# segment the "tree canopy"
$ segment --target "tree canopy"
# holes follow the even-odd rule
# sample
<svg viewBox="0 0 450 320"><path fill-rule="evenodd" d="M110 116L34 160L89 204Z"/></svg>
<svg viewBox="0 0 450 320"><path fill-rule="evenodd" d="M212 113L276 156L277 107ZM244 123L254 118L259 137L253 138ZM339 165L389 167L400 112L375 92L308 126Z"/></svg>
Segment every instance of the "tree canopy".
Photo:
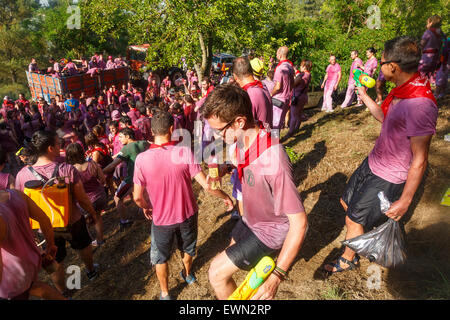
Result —
<svg viewBox="0 0 450 320"><path fill-rule="evenodd" d="M147 58L150 67L179 65L183 57L189 66L195 66L200 76L208 75L213 53L226 52L238 56L248 49L254 49L256 54L269 59L282 44L290 48L290 59L298 64L303 58L313 61L312 82L314 86L320 83L327 65L329 54L334 54L344 71L344 80L351 64L350 50L358 50L364 60L367 47L376 47L379 59L385 41L400 35L410 35L419 38L425 30L426 19L433 14L439 14L443 19L443 31L448 34L450 30L448 20L449 0L259 0L80 0L77 5L70 0L47 0L48 6L39 5L39 1L27 0L0 0L0 62L0 94L12 86L26 87L25 70L31 58L35 57L43 68L47 66L49 57L60 58L64 57L79 58L98 52L124 55L128 45L149 43L150 47ZM79 10L80 28L69 28L67 23L73 14L73 5ZM341 81L341 86L345 86L347 81Z"/></svg>

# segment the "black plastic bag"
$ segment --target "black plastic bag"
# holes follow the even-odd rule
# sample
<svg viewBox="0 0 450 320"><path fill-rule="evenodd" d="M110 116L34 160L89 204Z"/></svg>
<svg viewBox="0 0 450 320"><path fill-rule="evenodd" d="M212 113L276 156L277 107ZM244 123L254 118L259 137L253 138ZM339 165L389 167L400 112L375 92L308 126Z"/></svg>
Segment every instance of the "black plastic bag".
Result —
<svg viewBox="0 0 450 320"><path fill-rule="evenodd" d="M398 222L390 218L388 221L375 229L355 238L343 241L343 245L347 246L358 254L367 258L372 262L374 262L384 267L389 268L397 267L405 263L406 259L405 241L404 239L403 232ZM380 191L379 196L381 203L382 212L385 213L391 204L385 199L384 194Z"/></svg>

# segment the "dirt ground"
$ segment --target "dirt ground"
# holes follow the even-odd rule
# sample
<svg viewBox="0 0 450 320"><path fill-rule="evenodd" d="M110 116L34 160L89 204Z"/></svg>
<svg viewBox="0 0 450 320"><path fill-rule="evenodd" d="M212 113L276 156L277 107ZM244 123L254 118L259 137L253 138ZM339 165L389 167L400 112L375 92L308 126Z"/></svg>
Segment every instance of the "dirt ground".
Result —
<svg viewBox="0 0 450 320"><path fill-rule="evenodd" d="M344 212L339 203L339 199L351 174L370 152L382 126L362 108L353 107L330 114L326 114L315 109L306 110L310 120L302 124L299 133L283 144L293 149L300 157L293 165L294 176L308 216L309 230L304 244L289 273L289 280L282 283L276 296L277 300L355 299L450 299L450 237L450 208L439 205L444 192L450 185L450 142L444 141L444 135L450 132L450 96L440 104L437 132L432 141L430 152L427 178L417 194L406 220L408 262L402 269L392 270L381 268L381 283L379 289L369 289L368 282L373 276L374 264L363 258L359 269L325 278L321 270L323 264L333 259L340 251L345 235ZM149 252L150 244L150 223L143 218L134 204L130 202L127 207L135 220L134 224L124 232L119 231L117 213L113 210L107 211L103 217L105 226L106 244L96 250L94 254L95 261L100 264L100 277L90 283L83 271L82 288L73 294L73 299L123 299L142 300L157 299L160 292L155 270L150 264ZM225 211L223 202L201 191L199 185L193 184L199 205L199 222L198 249L194 264L197 283L188 286L178 277L182 266L179 254L174 254L170 262L170 274L169 285L171 295L177 299L196 300L216 299L207 278L210 261L229 244L231 231L235 222ZM65 264L82 264L72 249ZM240 270L234 278L239 284L244 278L246 273ZM231 195L231 185L225 183L224 190Z"/></svg>

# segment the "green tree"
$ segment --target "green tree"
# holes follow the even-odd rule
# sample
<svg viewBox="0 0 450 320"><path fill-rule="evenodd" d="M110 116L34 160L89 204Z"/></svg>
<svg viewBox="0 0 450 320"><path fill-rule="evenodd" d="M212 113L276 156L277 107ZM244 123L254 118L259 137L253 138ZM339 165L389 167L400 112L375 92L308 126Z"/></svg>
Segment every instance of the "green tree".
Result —
<svg viewBox="0 0 450 320"><path fill-rule="evenodd" d="M33 12L37 10L36 2L28 0L0 0L0 6L3 8L0 11L0 83L3 85L8 84L16 85L19 83L25 84L25 70L30 61L30 57L40 58L40 54L43 50L44 46L42 39L32 32L35 27L35 22L33 19Z"/></svg>
<svg viewBox="0 0 450 320"><path fill-rule="evenodd" d="M128 29L132 41L138 44L147 43L151 45L146 57L151 67L177 65L183 56L189 65L194 65L200 78L209 74L214 50L229 48L240 54L239 50L253 46L257 34L266 27L271 16L280 9L275 0L128 0L93 0L86 3L86 12L85 16L102 38L108 35L116 36L113 31L124 27Z"/></svg>

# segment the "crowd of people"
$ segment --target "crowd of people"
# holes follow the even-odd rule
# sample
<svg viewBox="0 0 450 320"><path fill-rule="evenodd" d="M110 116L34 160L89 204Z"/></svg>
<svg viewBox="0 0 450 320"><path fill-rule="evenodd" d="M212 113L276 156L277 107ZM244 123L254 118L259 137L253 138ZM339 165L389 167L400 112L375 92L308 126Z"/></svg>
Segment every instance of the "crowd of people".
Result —
<svg viewBox="0 0 450 320"><path fill-rule="evenodd" d="M175 238L182 255L183 268L179 276L189 285L197 280L191 268L196 252L198 219L201 215L192 188L192 178L207 192L223 200L227 210L238 220L227 248L212 260L208 277L218 299L226 299L237 288L232 276L239 270L251 270L263 256L277 257L275 270L257 292L255 299L274 299L279 284L285 279L304 241L308 225L305 210L293 179L290 161L281 143L297 133L305 116L303 110L308 101L312 62L306 59L296 66L289 59L289 49L284 46L277 50L276 61L263 78L260 71L254 72L252 59L241 57L235 58L232 68L220 83L214 83L207 77L200 80L194 71L189 70L184 78L173 84L168 76L159 84L150 72L146 91L129 83L119 88L112 86L94 97L67 95L57 95L49 103L43 99L36 102L27 101L22 93L15 102L5 97L1 110L0 125L0 299L24 299L30 295L54 299L64 299L71 295L65 284L64 260L67 254L66 241L75 250L86 267L88 279L94 281L100 271L93 257L93 247L104 246L103 223L109 200L114 200L121 231L126 229L134 222L123 201L133 200L146 218L152 222L150 255L161 289L160 300L170 300L168 261ZM424 173L431 139L436 127L437 105L428 83L437 66L435 37L439 32L437 18L432 16L421 47L413 38L401 37L386 42L379 64L373 48L366 49L367 61L364 65L356 50L351 52L352 65L343 109L351 104L356 89L358 93L358 105L364 105L382 125L381 133L371 153L351 177L341 200L346 212L347 239L360 235L389 217L398 220L406 213ZM26 184L37 177L42 181L61 176L70 187L71 199L69 236L53 232L50 221L41 208L23 194ZM211 188L210 180L194 156L192 146L173 140L175 130L182 129L191 134L197 134L198 124L203 148L217 142L228 145L227 162L219 165L220 177L230 173L233 186L232 198L220 189ZM359 67L372 76L379 65L382 78L397 85L385 99L372 100L365 87L355 87L352 70ZM342 70L332 55L322 85L325 89L323 111L332 112L331 96L342 77ZM325 266L326 272L332 273L355 269L359 263L359 257L347 247L341 256ZM102 55L95 55L85 71L123 65L122 59L103 62ZM38 281L40 267L50 262L55 266L51 276L54 287ZM393 203L386 216L380 214L377 193L382 189ZM51 58L53 65L48 73L79 72L70 60L63 69ZM41 231L33 233L29 224L29 217L39 222ZM44 246L36 247L38 237L46 239ZM441 63L442 73L447 74L446 63ZM38 71L33 60L29 71ZM289 129L282 138L280 132L284 127ZM442 85L440 74L435 85Z"/></svg>
<svg viewBox="0 0 450 320"><path fill-rule="evenodd" d="M45 74L58 78L65 76L71 76L79 74L86 73L93 75L98 74L103 70L115 69L116 68L128 66L127 62L120 56L114 59L109 55L106 61L105 61L102 53L95 53L89 60L86 58L82 58L79 66L70 58L65 58L58 61L51 57L49 60L50 66L46 69L40 69L37 63L36 59L32 58L27 70L30 72Z"/></svg>

